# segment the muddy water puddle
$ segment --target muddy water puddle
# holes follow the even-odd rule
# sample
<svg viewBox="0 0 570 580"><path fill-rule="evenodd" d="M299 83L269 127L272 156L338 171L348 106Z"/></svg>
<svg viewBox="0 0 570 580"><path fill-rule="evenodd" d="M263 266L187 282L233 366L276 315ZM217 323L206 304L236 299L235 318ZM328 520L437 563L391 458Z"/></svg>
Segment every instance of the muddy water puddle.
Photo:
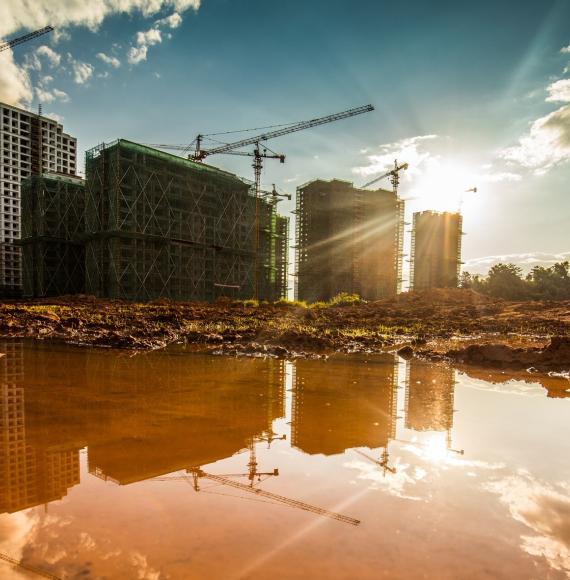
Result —
<svg viewBox="0 0 570 580"><path fill-rule="evenodd" d="M386 355L370 357L337 357L328 361L243 359L192 354L180 349L129 356L122 352L13 341L0 341L0 432L0 578L111 578L158 579L319 578L570 578L570 402L563 378L551 378L548 387L486 372L466 374L452 368Z"/></svg>

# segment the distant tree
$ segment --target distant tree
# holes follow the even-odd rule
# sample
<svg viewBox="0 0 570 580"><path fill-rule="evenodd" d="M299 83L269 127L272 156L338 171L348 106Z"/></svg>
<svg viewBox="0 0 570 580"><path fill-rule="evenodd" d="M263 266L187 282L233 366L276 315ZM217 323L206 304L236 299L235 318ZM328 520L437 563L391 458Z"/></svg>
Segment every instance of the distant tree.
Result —
<svg viewBox="0 0 570 580"><path fill-rule="evenodd" d="M534 298L541 299L555 300L570 299L570 265L568 261L557 263L548 268L540 266L535 266L527 277L527 282L531 293Z"/></svg>
<svg viewBox="0 0 570 580"><path fill-rule="evenodd" d="M492 296L502 298L509 300L520 300L529 297L529 293L526 282L522 277L522 272L521 268L513 264L497 264L490 269L485 283L485 291Z"/></svg>
<svg viewBox="0 0 570 580"><path fill-rule="evenodd" d="M525 300L529 299L542 300L570 300L570 263L567 261L556 263L552 267L535 266L527 276L523 278L521 268L513 264L497 264L489 270L487 277L482 277L465 272L460 277L459 286L463 288L470 288L476 291L508 300Z"/></svg>

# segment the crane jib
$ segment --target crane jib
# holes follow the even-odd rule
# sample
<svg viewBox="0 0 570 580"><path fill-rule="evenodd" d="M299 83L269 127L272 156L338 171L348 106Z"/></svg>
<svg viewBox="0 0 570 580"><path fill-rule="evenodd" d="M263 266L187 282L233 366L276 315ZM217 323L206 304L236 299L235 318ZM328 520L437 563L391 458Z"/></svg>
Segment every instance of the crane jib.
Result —
<svg viewBox="0 0 570 580"><path fill-rule="evenodd" d="M54 30L52 26L47 26L43 28L26 34L20 37L4 42L0 42L0 52L8 49L43 35Z"/></svg>
<svg viewBox="0 0 570 580"><path fill-rule="evenodd" d="M215 154L224 153L224 152L265 141L316 126L373 111L374 107L370 104L334 114L305 121L280 129L217 147L212 149L200 151L200 157L204 157Z"/></svg>

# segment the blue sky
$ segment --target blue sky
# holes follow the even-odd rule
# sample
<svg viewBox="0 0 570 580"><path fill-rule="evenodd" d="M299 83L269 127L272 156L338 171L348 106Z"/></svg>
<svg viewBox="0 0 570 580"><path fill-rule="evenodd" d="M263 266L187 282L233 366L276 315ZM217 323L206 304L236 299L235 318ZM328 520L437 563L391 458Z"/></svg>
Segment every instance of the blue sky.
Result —
<svg viewBox="0 0 570 580"><path fill-rule="evenodd" d="M62 117L65 128L78 137L81 150L119 136L149 143L189 143L197 134L301 120L372 102L375 112L272 141L271 148L288 156L285 166L268 160L263 181L288 191L313 178L343 178L362 184L396 158L411 164L400 190L409 200L407 213L422 209L456 209L461 189L478 186L478 194L464 194L464 257L468 269L485 271L497 256L525 265L570 257L570 240L568 235L570 154L570 72L570 5L568 1L413 1L405 2L315 0L276 2L241 0L97 0L87 3L56 0L36 0L33 10L16 0L3 0L0 10L0 37L8 38L49 23L58 31L3 55L5 66L0 68L0 99L36 106L40 98L45 112ZM221 156L209 162L251 178L252 172L247 158ZM283 202L282 211L293 209Z"/></svg>

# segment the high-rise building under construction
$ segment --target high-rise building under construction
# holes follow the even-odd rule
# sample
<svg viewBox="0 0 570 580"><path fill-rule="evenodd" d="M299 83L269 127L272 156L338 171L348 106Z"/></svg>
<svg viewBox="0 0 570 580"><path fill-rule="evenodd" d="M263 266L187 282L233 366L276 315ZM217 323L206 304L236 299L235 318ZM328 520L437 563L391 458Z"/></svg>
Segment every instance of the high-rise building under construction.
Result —
<svg viewBox="0 0 570 580"><path fill-rule="evenodd" d="M352 183L335 179L330 181L316 180L297 188L296 225L296 295L298 299L309 301L328 300L340 292L356 293L366 299L373 300L392 296L399 292L401 284L404 213L404 203L395 193L380 189L372 191L355 188Z"/></svg>
<svg viewBox="0 0 570 580"><path fill-rule="evenodd" d="M461 263L462 217L459 213L424 211L413 214L413 221L411 269L411 290L424 290L434 288L444 288L457 287Z"/></svg>

